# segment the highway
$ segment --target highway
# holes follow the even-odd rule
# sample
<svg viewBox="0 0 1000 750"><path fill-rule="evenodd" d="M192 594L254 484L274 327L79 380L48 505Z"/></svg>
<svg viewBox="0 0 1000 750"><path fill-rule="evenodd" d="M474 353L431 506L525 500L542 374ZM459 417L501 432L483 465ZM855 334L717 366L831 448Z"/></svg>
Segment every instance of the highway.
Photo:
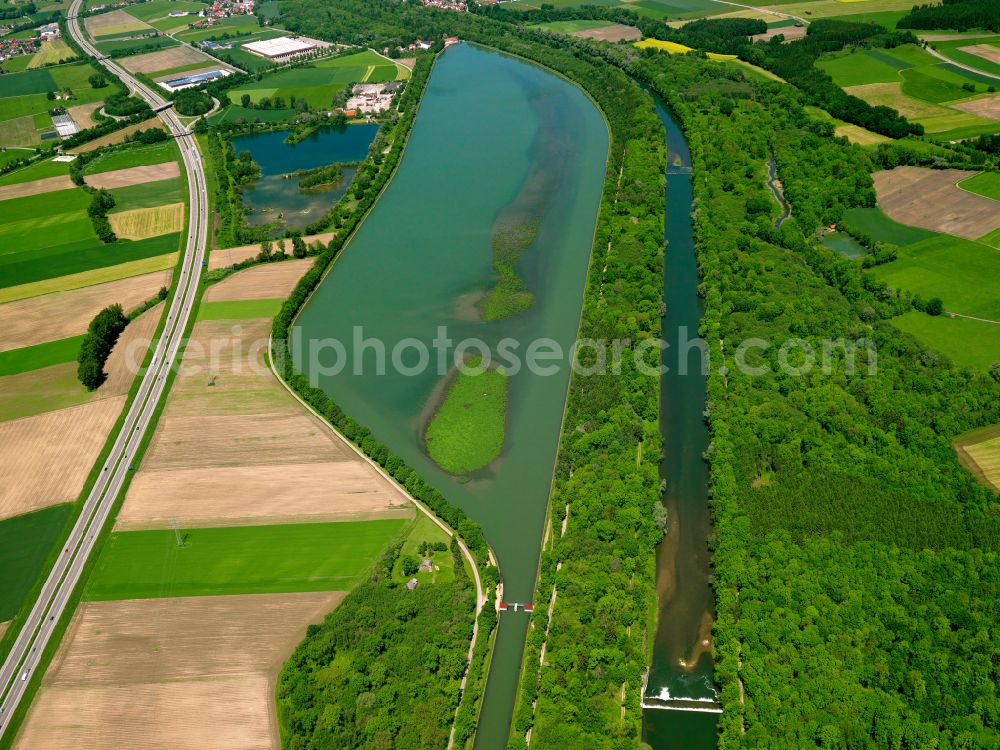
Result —
<svg viewBox="0 0 1000 750"><path fill-rule="evenodd" d="M166 387L167 376L177 357L196 298L205 254L208 218L207 196L203 166L195 140L168 106L169 102L148 88L109 58L105 58L87 39L77 19L83 0L73 0L67 18L67 27L70 34L86 53L96 58L153 108L176 139L187 173L189 193L189 216L187 240L175 293L171 301L163 333L156 343L150 366L142 376L140 386L95 484L84 502L82 511L0 671L0 738L6 732L11 718L33 678L40 659L61 618L130 471L130 465L144 436L155 425L154 414Z"/></svg>

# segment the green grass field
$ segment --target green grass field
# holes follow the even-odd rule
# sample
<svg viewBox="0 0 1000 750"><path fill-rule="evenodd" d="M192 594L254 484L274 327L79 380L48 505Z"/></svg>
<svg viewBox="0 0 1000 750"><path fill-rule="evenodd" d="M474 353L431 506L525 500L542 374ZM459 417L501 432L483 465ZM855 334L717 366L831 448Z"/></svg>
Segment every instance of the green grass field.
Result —
<svg viewBox="0 0 1000 750"><path fill-rule="evenodd" d="M967 65L985 73L1000 75L1000 64L987 59L981 56L966 52L961 49L963 47L984 44L996 47L1000 41L1000 36L986 38L964 39L932 43L935 49L950 59L962 64Z"/></svg>
<svg viewBox="0 0 1000 750"><path fill-rule="evenodd" d="M879 24L891 30L895 29L896 25L900 18L908 14L908 11L879 11L875 10L855 14L831 17L831 20L836 20L854 22Z"/></svg>
<svg viewBox="0 0 1000 750"><path fill-rule="evenodd" d="M35 69L4 75L2 91L4 97L15 97L32 94L44 94L50 91L56 91L58 87L49 69Z"/></svg>
<svg viewBox="0 0 1000 750"><path fill-rule="evenodd" d="M25 55L18 55L3 62L2 66L1 66L5 73L15 73L25 70L33 57L30 53Z"/></svg>
<svg viewBox="0 0 1000 750"><path fill-rule="evenodd" d="M0 521L0 621L8 620L16 614L26 596L34 584L47 558L69 515L71 504L62 504Z"/></svg>
<svg viewBox="0 0 1000 750"><path fill-rule="evenodd" d="M457 373L442 401L427 427L424 437L428 455L445 471L457 475L466 474L488 465L501 454L505 437L507 398L507 375L496 369L488 369L478 374ZM477 367L479 359L470 359L467 366Z"/></svg>
<svg viewBox="0 0 1000 750"><path fill-rule="evenodd" d="M891 65L884 61L871 56L864 51L818 60L815 65L829 74L838 86L845 87L874 83L881 83L894 82L899 80L898 68Z"/></svg>
<svg viewBox="0 0 1000 750"><path fill-rule="evenodd" d="M27 156L31 156L33 152L33 149L23 149L12 148L8 149L0 149L0 167L3 167L12 162Z"/></svg>
<svg viewBox="0 0 1000 750"><path fill-rule="evenodd" d="M970 114L948 106L988 92L988 87L999 82L940 61L916 45L909 44L893 49L873 49L834 54L817 61L816 65L828 73L840 87L866 86L870 89L850 92L873 104L892 107L912 121L923 125L927 133L943 140L958 140L996 131L996 121ZM899 84L898 88L887 84Z"/></svg>
<svg viewBox="0 0 1000 750"><path fill-rule="evenodd" d="M978 239L978 241L996 248L1000 248L1000 228L998 228Z"/></svg>
<svg viewBox="0 0 1000 750"><path fill-rule="evenodd" d="M981 243L942 234L901 248L898 259L890 263L872 268L871 273L891 286L919 294L925 298L940 297L947 311L1000 321L1000 251Z"/></svg>
<svg viewBox="0 0 1000 750"><path fill-rule="evenodd" d="M62 363L75 361L78 357L80 345L85 336L81 335L73 337L51 341L32 346L0 352L0 376L11 375L35 370Z"/></svg>
<svg viewBox="0 0 1000 750"><path fill-rule="evenodd" d="M16 184L56 176L69 174L69 164L64 162L57 162L50 160L41 160L7 174L0 177L0 186Z"/></svg>
<svg viewBox="0 0 1000 750"><path fill-rule="evenodd" d="M186 185L179 177L120 188L110 190L116 200L115 212L164 205L185 201L187 197Z"/></svg>
<svg viewBox="0 0 1000 750"><path fill-rule="evenodd" d="M857 208L849 209L845 214L845 219L852 225L870 236L877 241L888 242L899 245L909 245L938 235L933 231L901 224L889 218L881 209L877 208Z"/></svg>
<svg viewBox="0 0 1000 750"><path fill-rule="evenodd" d="M133 167L158 164L178 160L179 152L174 140L170 139L159 143L148 145L134 145L126 148L101 155L90 162L83 168L86 175Z"/></svg>
<svg viewBox="0 0 1000 750"><path fill-rule="evenodd" d="M273 318L282 306L284 299L256 299L246 300L204 302L200 305L196 320L222 320L260 318Z"/></svg>
<svg viewBox="0 0 1000 750"><path fill-rule="evenodd" d="M253 103L257 104L264 98L281 97L287 105L293 96L297 99L304 99L315 109L330 108L334 95L350 83L365 81L384 82L396 79L399 73L398 66L368 50L359 53L320 61L310 66L280 71L234 89L229 92L230 99L237 102L247 93Z"/></svg>
<svg viewBox="0 0 1000 750"><path fill-rule="evenodd" d="M940 103L961 100L976 94L986 93L988 86L966 77L957 75L943 66L926 66L918 69L903 70L901 74L903 79L902 89L903 93L914 98L933 103ZM974 87L973 91L963 90L962 85L970 85Z"/></svg>
<svg viewBox="0 0 1000 750"><path fill-rule="evenodd" d="M162 49L180 45L174 38L164 36L154 38L114 40L104 41L96 43L96 47L104 54L109 55L117 51L129 50L142 48L146 51L154 51L157 49Z"/></svg>
<svg viewBox="0 0 1000 750"><path fill-rule="evenodd" d="M176 33L175 37L184 42L191 44L207 39L220 37L224 33L233 34L237 33L244 34L258 29L256 17L243 15L227 18L208 29L191 29Z"/></svg>
<svg viewBox="0 0 1000 750"><path fill-rule="evenodd" d="M394 564L393 577L397 582L404 582L416 577L420 585L446 582L454 580L454 560L449 548L443 551L435 551L421 555L418 548L425 542L450 544L452 538L423 513L417 512L414 522ZM421 560L429 558L438 570L420 571L412 575L404 575L401 560L406 555L411 555Z"/></svg>
<svg viewBox="0 0 1000 750"><path fill-rule="evenodd" d="M1000 201L1000 172L984 172L957 183L961 188L980 195Z"/></svg>
<svg viewBox="0 0 1000 750"><path fill-rule="evenodd" d="M172 11L192 11L196 12L205 8L204 4L187 0L151 0L151 1L129 6L126 11L134 17L147 22L152 19L166 17ZM178 19L183 22L184 18Z"/></svg>
<svg viewBox="0 0 1000 750"><path fill-rule="evenodd" d="M263 122L282 122L290 120L296 116L296 112L290 109L274 110L247 109L237 105L232 105L208 118L209 122L214 125L237 122L241 120L248 122L258 121Z"/></svg>
<svg viewBox="0 0 1000 750"><path fill-rule="evenodd" d="M32 207L20 215L34 217L0 224L0 288L12 287L173 253L178 250L180 232L134 241L121 240L106 246L97 240L84 209L89 202L89 196L81 190L59 192L0 202L0 211L6 212L12 204ZM77 210L58 214L58 204L46 213L44 198L78 192L86 198Z"/></svg>
<svg viewBox="0 0 1000 750"><path fill-rule="evenodd" d="M892 319L892 323L897 327L913 335L924 345L939 352L958 364L976 368L981 372L986 372L993 362L1000 361L1000 325L961 318L952 318L945 316L933 317L921 312L914 311Z"/></svg>
<svg viewBox="0 0 1000 750"><path fill-rule="evenodd" d="M183 530L184 547L177 547L173 530L136 531L112 534L99 558L84 595L88 600L105 600L184 596L345 590L351 588L370 567L384 547L407 526L406 518L318 524L299 524Z"/></svg>

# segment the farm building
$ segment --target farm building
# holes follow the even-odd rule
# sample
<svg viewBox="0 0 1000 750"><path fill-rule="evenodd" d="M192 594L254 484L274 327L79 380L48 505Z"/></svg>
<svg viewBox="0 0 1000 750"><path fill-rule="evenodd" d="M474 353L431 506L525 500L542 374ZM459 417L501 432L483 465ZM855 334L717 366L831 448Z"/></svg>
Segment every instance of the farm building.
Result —
<svg viewBox="0 0 1000 750"><path fill-rule="evenodd" d="M223 69L218 69L199 73L157 82L163 87L170 91L176 91L188 88L219 79L228 75L230 71Z"/></svg>
<svg viewBox="0 0 1000 750"><path fill-rule="evenodd" d="M70 115L65 114L52 116L52 121L59 135L64 138L68 137L80 131L80 128Z"/></svg>
<svg viewBox="0 0 1000 750"><path fill-rule="evenodd" d="M243 49L266 59L274 61L283 61L288 60L311 51L318 47L315 43L298 38L294 39L289 37L280 37L244 44Z"/></svg>

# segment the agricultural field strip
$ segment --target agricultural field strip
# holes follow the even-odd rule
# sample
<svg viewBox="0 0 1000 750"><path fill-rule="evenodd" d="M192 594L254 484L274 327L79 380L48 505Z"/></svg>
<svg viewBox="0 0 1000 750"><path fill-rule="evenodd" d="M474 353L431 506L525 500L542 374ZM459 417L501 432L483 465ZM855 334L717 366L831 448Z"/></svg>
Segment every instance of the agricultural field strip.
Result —
<svg viewBox="0 0 1000 750"><path fill-rule="evenodd" d="M898 222L974 240L987 234L1000 227L1000 202L957 188L956 183L973 176L974 172L953 169L933 170L915 167L898 167L892 170L879 172L873 175L879 205L886 214Z"/></svg>
<svg viewBox="0 0 1000 750"><path fill-rule="evenodd" d="M156 346L151 366L146 373L95 485L83 505L82 512L67 541L67 554L59 556L0 670L0 695L4 695L7 710L0 718L1 736L28 686L25 679L16 679L19 673L25 675L33 669L53 634L57 617L61 619L71 594L94 547L93 531L103 527L126 477L128 456L133 455L148 429L165 384L165 373L176 358L187 322L196 299L207 235L207 203L204 172L197 146L171 110L164 110L159 115L170 131L177 135L189 182L191 221L183 264L165 329ZM100 63L112 71L151 105L159 107L164 101L109 58ZM73 19L65 27L85 53L98 57L98 52L81 30L78 14L83 0L74 0L68 14Z"/></svg>
<svg viewBox="0 0 1000 750"><path fill-rule="evenodd" d="M85 179L90 187L112 189L143 184L180 177L180 168L176 161L158 164L138 166L87 175Z"/></svg>
<svg viewBox="0 0 1000 750"><path fill-rule="evenodd" d="M282 663L300 640L308 625L317 623L343 599L343 592L232 596L83 603L79 608L27 718L16 749L78 745L94 747L142 747L151 750L175 750L179 747L209 747L219 750L270 750L279 744L273 684ZM150 713L149 705L161 709Z"/></svg>
<svg viewBox="0 0 1000 750"><path fill-rule="evenodd" d="M63 292L56 292L30 299L0 304L0 352L85 333L89 323L98 312L111 301L120 303L126 311L133 309L156 294L161 287L169 286L171 271L167 270L140 275Z"/></svg>

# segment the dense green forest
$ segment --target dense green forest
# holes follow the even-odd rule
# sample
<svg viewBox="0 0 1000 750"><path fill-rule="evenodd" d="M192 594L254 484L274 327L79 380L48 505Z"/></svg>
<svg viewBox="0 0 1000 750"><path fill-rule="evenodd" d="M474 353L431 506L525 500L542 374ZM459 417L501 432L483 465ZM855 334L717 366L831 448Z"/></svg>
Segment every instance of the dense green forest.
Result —
<svg viewBox="0 0 1000 750"><path fill-rule="evenodd" d="M995 32L1000 31L1000 5L993 0L944 0L942 5L920 5L915 7L897 22L897 29L919 29L923 30L944 29L963 31L971 29L984 28Z"/></svg>
<svg viewBox="0 0 1000 750"><path fill-rule="evenodd" d="M711 493L716 529L715 552L717 615L714 645L723 704L721 747L929 747L995 747L1000 745L998 561L1000 530L996 500L958 464L949 441L967 429L1000 421L1000 389L988 377L952 366L891 326L888 320L911 304L906 297L867 277L860 266L809 240L815 228L872 199L869 156L860 148L828 135L817 135L794 89L755 80L733 87L734 71L695 59L612 49L605 54L662 93L680 117L692 151L696 203L695 232L707 311L702 332L710 343L713 366L709 378ZM774 346L749 364L768 364L768 374L750 376L734 365L733 351L750 336L777 343L800 338L820 351L823 339L871 340L877 353L877 371L871 372L864 348L853 374L836 355L829 375L817 371L798 377L780 372ZM769 216L753 215L746 206L764 190L764 163L774 154L794 217L776 231Z"/></svg>
<svg viewBox="0 0 1000 750"><path fill-rule="evenodd" d="M277 699L284 747L290 750L348 750L352 748L379 750L440 750L446 746L459 698L459 690L471 638L475 591L465 571L457 546L453 545L455 578L451 581L418 586L412 590L392 581L392 569L401 546L397 543L383 556L370 580L358 586L320 625L310 625L307 637L286 663L278 680Z"/></svg>
<svg viewBox="0 0 1000 750"><path fill-rule="evenodd" d="M696 242L706 308L702 332L712 348L708 404L717 609L714 649L723 705L720 747L894 747L987 748L1000 746L1000 621L998 617L1000 526L996 499L958 464L950 440L967 430L1000 421L1000 386L982 374L956 367L891 326L891 318L912 306L910 296L871 279L860 265L827 250L812 238L818 225L839 221L848 207L872 205L874 158L807 114L818 93L747 78L740 70L693 55L676 56L531 31L494 17L438 12L387 0L287 0L282 11L291 28L341 40L390 45L453 34L537 60L583 85L605 112L612 130L612 146L584 312L582 336L643 338L658 335L662 238L663 136L648 99L622 72L653 88L671 105L692 150ZM532 728L532 748L635 747L639 742L638 682L648 657L646 624L651 613L658 442L656 381L626 370L623 375L574 378L551 506L557 528L569 501L568 533L544 553L536 602L548 601L554 584L559 594L546 643L545 667L536 666L547 619L541 607L534 613L511 748L524 747L524 730ZM778 366L777 346L793 338L821 351L824 340L864 341L850 369L846 351L833 350L830 372L787 375ZM767 159L774 156L794 215L778 230L763 203ZM769 367L763 376L741 372L733 358L738 345L752 336L775 344L747 361ZM843 45L842 27L830 26L831 44ZM918 158L904 149L885 152L887 158ZM624 721L617 691L626 685Z"/></svg>

